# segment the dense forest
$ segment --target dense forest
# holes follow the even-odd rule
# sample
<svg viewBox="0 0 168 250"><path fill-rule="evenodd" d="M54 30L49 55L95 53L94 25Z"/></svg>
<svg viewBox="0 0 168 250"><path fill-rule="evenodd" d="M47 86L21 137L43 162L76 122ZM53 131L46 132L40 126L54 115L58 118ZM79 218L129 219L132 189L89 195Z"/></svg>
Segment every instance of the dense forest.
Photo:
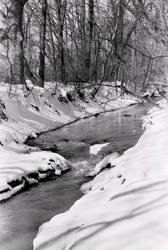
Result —
<svg viewBox="0 0 168 250"><path fill-rule="evenodd" d="M82 84L86 82L96 86L96 92L103 82L115 82L118 88L117 82L120 81L120 87L133 86L135 92L144 92L151 84L159 82L166 83L167 79L167 63L168 55L167 51L168 41L168 0L2 0L0 11L0 79L11 84L26 84L25 80L29 79L34 85L44 86L44 81L59 82L66 84L69 82L73 83Z"/></svg>

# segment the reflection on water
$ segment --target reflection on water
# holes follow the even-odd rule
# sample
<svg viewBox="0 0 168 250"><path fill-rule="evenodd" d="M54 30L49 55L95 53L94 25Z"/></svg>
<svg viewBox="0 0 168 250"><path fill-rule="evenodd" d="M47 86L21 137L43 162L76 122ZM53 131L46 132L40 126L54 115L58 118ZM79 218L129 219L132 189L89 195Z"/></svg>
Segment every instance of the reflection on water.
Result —
<svg viewBox="0 0 168 250"><path fill-rule="evenodd" d="M133 106L122 110L104 114L92 119L84 120L63 128L54 132L42 135L35 141L31 142L35 145L46 147L51 147L56 144L58 152L64 156L69 158L74 162L82 162L74 164L76 170L70 172L55 180L43 183L35 187L30 188L29 190L18 195L0 205L0 250L32 250L32 242L40 225L56 214L64 212L66 210L82 195L79 189L84 179L83 175L85 171L82 170L87 167L87 160L89 160L89 146L98 143L110 142L109 146L102 150L101 154L105 155L112 152L117 151L121 152L134 145L142 132L141 126L141 121L140 117L145 114L148 108L147 106Z"/></svg>
<svg viewBox="0 0 168 250"><path fill-rule="evenodd" d="M89 148L92 144L110 142L110 144L106 150L105 154L110 153L116 151L122 152L136 143L137 140L142 132L141 123L141 117L145 114L147 110L149 105L141 106L143 105L135 105L124 109L109 113L105 113L100 115L96 118L91 118L86 120L82 120L71 125L66 126L61 129L57 130L53 132L46 133L40 136L36 139L29 142L31 146L31 144L42 147L43 149L48 148L56 148L55 150L67 158L72 159L89 159Z"/></svg>

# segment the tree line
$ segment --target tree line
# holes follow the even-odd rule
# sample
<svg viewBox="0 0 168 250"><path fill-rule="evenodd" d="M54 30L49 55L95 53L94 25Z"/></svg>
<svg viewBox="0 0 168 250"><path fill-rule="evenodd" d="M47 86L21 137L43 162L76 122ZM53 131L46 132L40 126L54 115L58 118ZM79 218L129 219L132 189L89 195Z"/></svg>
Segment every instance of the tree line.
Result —
<svg viewBox="0 0 168 250"><path fill-rule="evenodd" d="M168 0L2 0L0 11L1 28L0 29L0 44L1 44L0 57L7 63L1 67L5 70L0 73L0 78L13 84L26 84L26 79L30 79L33 84L43 87L45 81L61 82L65 84L68 82L97 84L95 92L100 88L102 82L111 82L120 83L121 88L128 85L134 86L134 91L144 91L151 81L166 81L168 52L167 54L168 38Z"/></svg>

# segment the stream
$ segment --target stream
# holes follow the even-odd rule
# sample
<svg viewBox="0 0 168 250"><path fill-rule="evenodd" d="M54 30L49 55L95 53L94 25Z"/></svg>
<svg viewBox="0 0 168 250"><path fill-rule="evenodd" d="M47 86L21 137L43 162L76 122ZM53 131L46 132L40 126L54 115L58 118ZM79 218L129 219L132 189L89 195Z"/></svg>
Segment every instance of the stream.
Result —
<svg viewBox="0 0 168 250"><path fill-rule="evenodd" d="M100 160L106 155L113 152L123 153L127 149L131 147L135 144L142 133L142 122L141 117L146 114L151 107L149 104L141 105L132 106L119 110L102 114L95 118L90 118L85 120L81 120L73 124L66 126L61 129L43 134L37 138L28 142L29 145L38 146L42 149L51 149L65 157L72 162L74 167L72 171L68 172L55 180L41 183L37 186L31 187L27 190L0 204L0 250L32 250L32 243L40 225L44 222L49 220L55 215L66 211L78 199L82 196L80 189L81 184L87 180L84 176L90 165ZM91 145L97 144L98 143L109 143L96 157L91 159L89 151Z"/></svg>

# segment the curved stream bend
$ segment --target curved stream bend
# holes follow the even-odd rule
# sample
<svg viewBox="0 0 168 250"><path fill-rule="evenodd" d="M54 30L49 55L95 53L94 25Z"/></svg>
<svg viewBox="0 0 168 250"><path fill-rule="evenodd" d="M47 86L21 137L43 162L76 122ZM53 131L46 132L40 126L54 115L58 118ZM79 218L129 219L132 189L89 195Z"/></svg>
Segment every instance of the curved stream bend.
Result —
<svg viewBox="0 0 168 250"><path fill-rule="evenodd" d="M83 173L81 170L81 164L75 163L76 169L67 173L61 177L51 181L43 183L24 192L1 204L0 205L0 250L31 250L33 239L37 232L38 228L43 222L47 221L56 214L61 213L68 209L75 201L81 197L80 186L84 180ZM107 154L115 151L122 152L135 144L142 132L141 125L141 116L145 114L149 110L149 105L142 106L138 105L109 113L102 114L96 118L91 118L86 120L82 120L74 124L53 132L42 135L34 141L28 143L43 148L49 148L54 146L57 148L57 152L68 158L73 162L89 161L89 150L91 144L109 142L109 145L101 151L100 158ZM88 167L85 163L85 168Z"/></svg>

